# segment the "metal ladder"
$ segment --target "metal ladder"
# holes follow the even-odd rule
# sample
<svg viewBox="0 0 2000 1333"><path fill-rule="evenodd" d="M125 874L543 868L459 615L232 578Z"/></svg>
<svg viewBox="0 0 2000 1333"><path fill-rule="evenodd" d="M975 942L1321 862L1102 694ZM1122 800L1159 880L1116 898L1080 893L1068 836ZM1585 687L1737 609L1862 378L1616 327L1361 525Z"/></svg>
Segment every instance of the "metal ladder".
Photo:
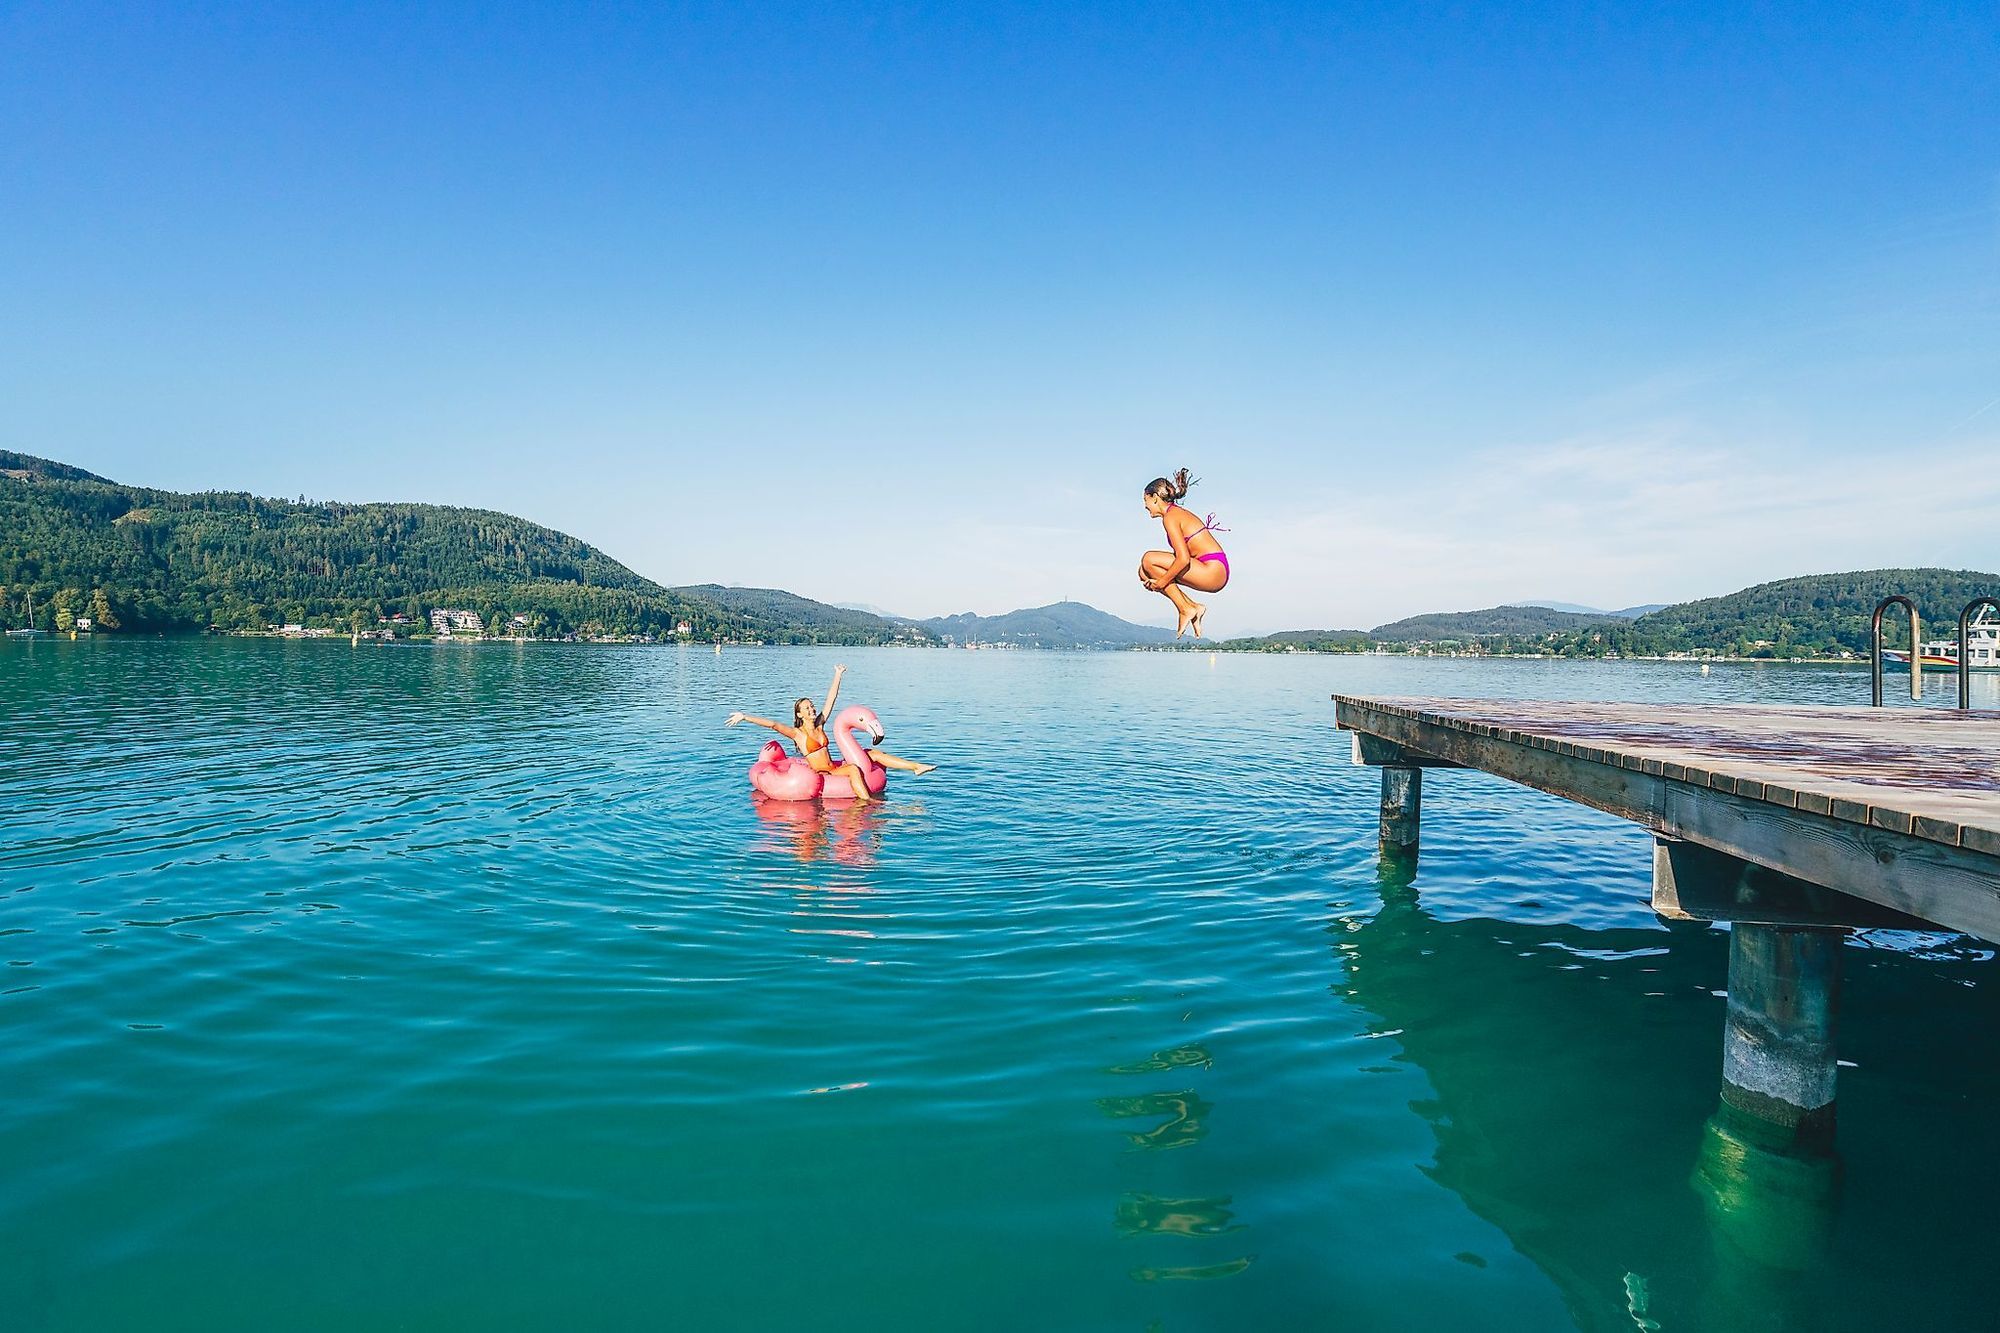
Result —
<svg viewBox="0 0 2000 1333"><path fill-rule="evenodd" d="M1883 618L1889 607L1900 602L1909 614L1911 647L1910 654L1911 699L1922 700L1922 644L1919 612L1914 602L1905 595L1893 594L1882 599L1874 609L1871 626L1871 705L1877 707L1884 706ZM2000 600L1989 596L1974 598L1960 611L1957 624L1957 708L1964 711L1970 711L1970 675L1969 630L1973 614L1984 606L2000 612Z"/></svg>
<svg viewBox="0 0 2000 1333"><path fill-rule="evenodd" d="M1920 700L1922 696L1921 632L1918 608L1910 598L1901 594L1892 594L1882 599L1874 609L1871 628L1871 706L1884 707L1883 616L1890 606L1900 602L1908 611L1910 630L1911 699Z"/></svg>
<svg viewBox="0 0 2000 1333"><path fill-rule="evenodd" d="M1963 608L1958 619L1957 643L1958 647L1958 696L1957 705L1960 710L1970 710L1970 683L1969 630L1971 618L1974 612L1982 607L1989 607L2000 612L2000 601L1990 596L1983 596L1974 599Z"/></svg>

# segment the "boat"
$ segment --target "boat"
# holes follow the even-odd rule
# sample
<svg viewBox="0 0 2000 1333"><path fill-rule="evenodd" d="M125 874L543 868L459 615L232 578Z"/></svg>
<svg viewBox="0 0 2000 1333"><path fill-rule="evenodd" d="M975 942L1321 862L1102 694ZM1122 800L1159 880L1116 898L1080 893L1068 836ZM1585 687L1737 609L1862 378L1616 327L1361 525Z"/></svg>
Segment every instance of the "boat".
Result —
<svg viewBox="0 0 2000 1333"><path fill-rule="evenodd" d="M18 637L22 638L42 636L46 633L34 627L34 611L31 592L26 598L27 618L28 627L23 629L10 629L5 631L6 637Z"/></svg>
<svg viewBox="0 0 2000 1333"><path fill-rule="evenodd" d="M1991 607L1983 607L1967 628L1968 664L1971 671L2000 671L2000 620ZM1956 636L1950 639L1925 641L1922 645L1919 659L1923 670L1958 670L1959 664ZM1884 650L1884 658L1896 664L1908 666L1910 658L1909 651Z"/></svg>

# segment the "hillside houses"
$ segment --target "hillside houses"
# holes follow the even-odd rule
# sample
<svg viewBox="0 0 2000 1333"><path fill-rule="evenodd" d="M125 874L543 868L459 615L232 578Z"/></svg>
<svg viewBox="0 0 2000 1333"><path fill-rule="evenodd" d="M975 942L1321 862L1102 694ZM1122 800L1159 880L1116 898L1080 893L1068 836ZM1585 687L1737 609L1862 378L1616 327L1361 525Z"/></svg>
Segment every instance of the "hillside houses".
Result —
<svg viewBox="0 0 2000 1333"><path fill-rule="evenodd" d="M439 637L450 637L456 632L479 634L484 632L484 622L476 612L460 609L438 608L431 611L429 617L433 633Z"/></svg>

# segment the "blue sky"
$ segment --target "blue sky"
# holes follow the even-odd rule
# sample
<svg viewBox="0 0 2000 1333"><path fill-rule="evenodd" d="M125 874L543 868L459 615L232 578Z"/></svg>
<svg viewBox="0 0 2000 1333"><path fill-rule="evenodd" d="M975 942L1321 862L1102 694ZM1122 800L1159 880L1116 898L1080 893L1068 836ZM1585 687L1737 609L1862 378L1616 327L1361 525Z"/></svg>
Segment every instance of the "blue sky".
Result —
<svg viewBox="0 0 2000 1333"><path fill-rule="evenodd" d="M1157 534L1136 500L1146 479L1185 462L1206 479L1192 501L1222 512L1236 574L1211 629L1367 625L1408 613L1540 596L1607 606L1705 595L1792 573L1893 564L2000 566L2000 13L1990 5L1294 6L1147 3L1112 7L0 5L0 443L147 485L494 506L576 533L660 581L762 584L915 614L1002 610L1067 596L1159 621L1131 568Z"/></svg>

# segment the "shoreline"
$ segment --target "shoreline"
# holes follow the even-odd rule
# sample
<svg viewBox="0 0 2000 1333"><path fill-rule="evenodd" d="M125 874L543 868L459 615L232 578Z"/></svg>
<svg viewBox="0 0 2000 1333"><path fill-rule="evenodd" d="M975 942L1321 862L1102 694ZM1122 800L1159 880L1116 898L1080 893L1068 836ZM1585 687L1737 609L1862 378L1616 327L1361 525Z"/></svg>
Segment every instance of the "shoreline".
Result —
<svg viewBox="0 0 2000 1333"><path fill-rule="evenodd" d="M542 645L568 647L634 647L800 649L885 649L959 652L1226 654L1237 656L1355 658L1378 660L1408 659L1425 661L1586 663L1613 664L1626 662L1656 665L1791 665L1869 669L1868 657L1766 657L1713 654L1694 656L1636 655L1573 656L1552 654L1301 649L1232 648L1204 643L1053 647L1022 643L787 642L747 639L700 640L691 638L599 637L534 638L522 636L361 636L330 631L290 634L268 631L188 631L141 633L102 631L75 636L92 641L233 639L385 646L419 646ZM51 633L36 637L68 642L71 636ZM1900 673L1901 667L1888 663L1890 671Z"/></svg>

